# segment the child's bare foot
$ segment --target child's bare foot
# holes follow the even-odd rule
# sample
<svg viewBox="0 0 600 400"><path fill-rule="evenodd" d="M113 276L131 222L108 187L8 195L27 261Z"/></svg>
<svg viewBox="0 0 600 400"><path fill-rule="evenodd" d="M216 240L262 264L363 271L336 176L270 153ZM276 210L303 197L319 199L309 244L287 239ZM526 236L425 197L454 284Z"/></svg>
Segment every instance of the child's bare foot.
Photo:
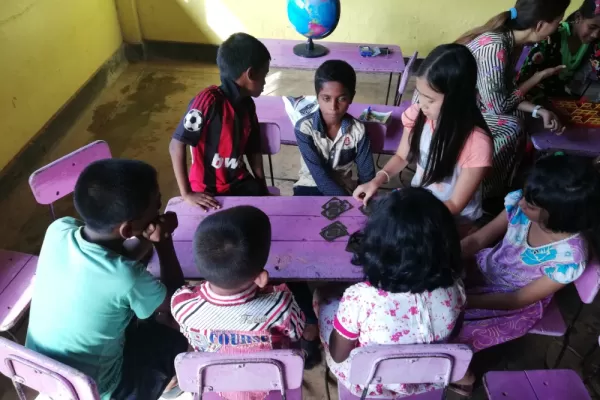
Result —
<svg viewBox="0 0 600 400"><path fill-rule="evenodd" d="M307 324L303 333L303 336L301 340L301 349L303 350L305 357L305 362L304 369L311 369L315 366L321 363L322 357L320 347L320 341L319 334L318 325L314 324Z"/></svg>

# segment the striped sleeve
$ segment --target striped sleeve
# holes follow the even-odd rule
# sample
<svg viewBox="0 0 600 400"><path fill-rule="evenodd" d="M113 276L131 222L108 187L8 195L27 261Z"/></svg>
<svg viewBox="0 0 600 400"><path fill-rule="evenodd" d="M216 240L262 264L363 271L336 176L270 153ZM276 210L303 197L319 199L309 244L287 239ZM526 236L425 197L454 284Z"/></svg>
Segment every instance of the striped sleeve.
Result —
<svg viewBox="0 0 600 400"><path fill-rule="evenodd" d="M511 68L508 58L508 53L502 41L494 40L485 40L486 36L475 39L482 43L486 43L478 48L474 53L478 66L478 72L477 87L483 104L488 111L492 111L496 114L506 114L515 109L524 99L522 93L517 89L508 85L508 80L506 77L506 68Z"/></svg>
<svg viewBox="0 0 600 400"><path fill-rule="evenodd" d="M373 156L371 150L371 146L369 138L365 131L365 125L358 121L354 121L355 125L355 129L357 129L359 133L358 134L360 138L357 145L357 154L355 160L357 168L358 179L360 184L366 183L372 180L375 176L375 168L373 160Z"/></svg>
<svg viewBox="0 0 600 400"><path fill-rule="evenodd" d="M302 131L302 122L296 125L295 133L299 149L302 157L307 167L319 190L323 195L330 196L345 196L347 193L342 186L337 183L331 176L331 168L326 161L322 159L311 135Z"/></svg>
<svg viewBox="0 0 600 400"><path fill-rule="evenodd" d="M216 107L216 99L214 94L210 88L199 93L189 104L187 112L180 121L173 135L173 138L189 146L195 147L200 140L202 133L209 124L214 115Z"/></svg>
<svg viewBox="0 0 600 400"><path fill-rule="evenodd" d="M274 292L271 296L271 305L265 315L267 318L263 326L259 327L258 330L266 330L279 332L284 336L288 337L291 341L295 342L301 339L305 324L305 319L303 314L298 305L294 299L293 295L285 285L274 286L268 288Z"/></svg>

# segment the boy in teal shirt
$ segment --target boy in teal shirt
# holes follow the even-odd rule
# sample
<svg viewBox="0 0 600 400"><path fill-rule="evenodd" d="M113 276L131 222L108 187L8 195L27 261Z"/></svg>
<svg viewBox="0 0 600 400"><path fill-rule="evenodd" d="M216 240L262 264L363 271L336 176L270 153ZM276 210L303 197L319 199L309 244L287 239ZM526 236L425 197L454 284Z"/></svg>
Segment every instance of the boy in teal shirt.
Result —
<svg viewBox="0 0 600 400"><path fill-rule="evenodd" d="M169 313L169 300L174 291L184 283L182 271L174 252L171 234L178 224L175 213L159 214L161 203L156 172L150 165L138 161L111 159L96 162L87 167L78 178L74 193L75 206L84 221L68 217L57 220L47 230L38 263L26 343L27 347L80 370L95 380L102 399L158 399L174 375L174 357L187 349L187 341L179 332L150 318L157 310ZM139 244L153 244L161 263L161 277L157 279L147 272L144 264L138 261L125 239L134 237Z"/></svg>

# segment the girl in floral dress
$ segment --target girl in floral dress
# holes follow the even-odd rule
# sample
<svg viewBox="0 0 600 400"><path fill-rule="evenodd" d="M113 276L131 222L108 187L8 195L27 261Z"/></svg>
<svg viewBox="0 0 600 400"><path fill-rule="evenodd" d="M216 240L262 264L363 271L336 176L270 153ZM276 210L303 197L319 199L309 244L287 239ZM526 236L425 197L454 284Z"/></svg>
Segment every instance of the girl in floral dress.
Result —
<svg viewBox="0 0 600 400"><path fill-rule="evenodd" d="M540 320L554 293L575 280L583 273L590 254L600 254L600 176L590 160L571 156L554 155L539 160L528 177L524 189L509 194L505 200L505 210L491 222L477 232L462 240L463 257L475 256L477 268L467 272L467 306L464 323L457 341L469 344L477 351L523 336ZM486 248L503 237L502 241L491 248Z"/></svg>
<svg viewBox="0 0 600 400"><path fill-rule="evenodd" d="M546 79L531 90L527 97L533 101L544 100L549 97L580 97L586 86L585 82L590 73L600 78L600 44L598 40L600 36L600 0L585 0L580 8L561 23L557 31L546 39L533 45L518 75L518 82L524 82L535 74L548 68L564 65L565 67L560 73Z"/></svg>
<svg viewBox="0 0 600 400"><path fill-rule="evenodd" d="M471 30L458 39L457 43L466 45L474 55L478 65L477 82L480 108L494 139L494 155L492 172L484 181L483 189L485 198L504 196L512 183L513 178L524 152L526 140L522 124L526 113L542 118L547 129L560 131L562 126L554 113L525 100L525 95L542 80L561 71L562 67L558 66L541 71L519 85L515 85L515 64L519 57L522 46L543 40L557 29L571 0L517 0L514 7L493 17L483 26Z"/></svg>
<svg viewBox="0 0 600 400"><path fill-rule="evenodd" d="M373 212L368 220L360 247L353 260L353 264L362 265L367 279L346 289L341 298L326 299L317 306L321 338L323 342L328 366L338 379L339 383L346 386L353 394L360 396L365 388L349 384L348 380L351 361L351 350L357 347L379 344L409 344L446 342L452 334L463 308L465 297L460 276L461 272L460 244L457 230L452 216L444 204L424 188L408 188L395 191L383 198L374 201ZM368 397L401 397L437 388L433 385L378 385L368 387Z"/></svg>

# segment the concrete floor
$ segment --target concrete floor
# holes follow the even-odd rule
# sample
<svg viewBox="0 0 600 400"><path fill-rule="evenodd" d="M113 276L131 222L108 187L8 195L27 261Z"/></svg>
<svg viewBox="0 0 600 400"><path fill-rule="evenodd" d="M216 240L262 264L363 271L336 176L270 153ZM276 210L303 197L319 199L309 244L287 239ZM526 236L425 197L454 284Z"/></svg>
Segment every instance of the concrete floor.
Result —
<svg viewBox="0 0 600 400"><path fill-rule="evenodd" d="M111 82L88 106L79 110L77 118L61 127L51 140L41 139L35 142L36 152L19 159L11 170L11 174L0 181L0 206L6 210L0 236L0 247L8 249L37 253L50 220L47 208L36 204L27 183L27 178L32 171L94 140L102 139L109 143L114 157L139 159L151 163L159 172L160 185L164 200L178 195L167 147L173 131L184 112L189 101L199 90L209 85L219 83L218 71L214 65L161 62L128 65L115 73ZM475 362L476 371L503 370L543 369L547 349L550 360L554 360L558 347L556 338L529 335L523 338L477 355ZM291 95L312 94L313 71L273 70L269 76L264 95ZM585 307L570 342L576 351L583 354L596 343L600 329L598 303ZM290 195L293 182L297 177L300 157L296 147L283 146L280 153L273 157L276 183L284 195ZM384 103L388 80L386 75L359 74L356 101L366 103ZM305 373L304 395L305 399L325 399L324 365ZM558 295L565 317L572 316L579 301L574 288L568 288ZM69 197L57 203L57 215L76 215ZM14 391L7 380L0 382L0 399L15 399ZM578 359L569 352L560 367L581 370ZM337 399L337 391L333 381L330 385L331 399ZM481 387L475 392L474 399L486 399ZM410 85L404 99L410 98L414 86ZM389 187L398 187L399 183L395 178ZM22 337L26 326L19 332Z"/></svg>

